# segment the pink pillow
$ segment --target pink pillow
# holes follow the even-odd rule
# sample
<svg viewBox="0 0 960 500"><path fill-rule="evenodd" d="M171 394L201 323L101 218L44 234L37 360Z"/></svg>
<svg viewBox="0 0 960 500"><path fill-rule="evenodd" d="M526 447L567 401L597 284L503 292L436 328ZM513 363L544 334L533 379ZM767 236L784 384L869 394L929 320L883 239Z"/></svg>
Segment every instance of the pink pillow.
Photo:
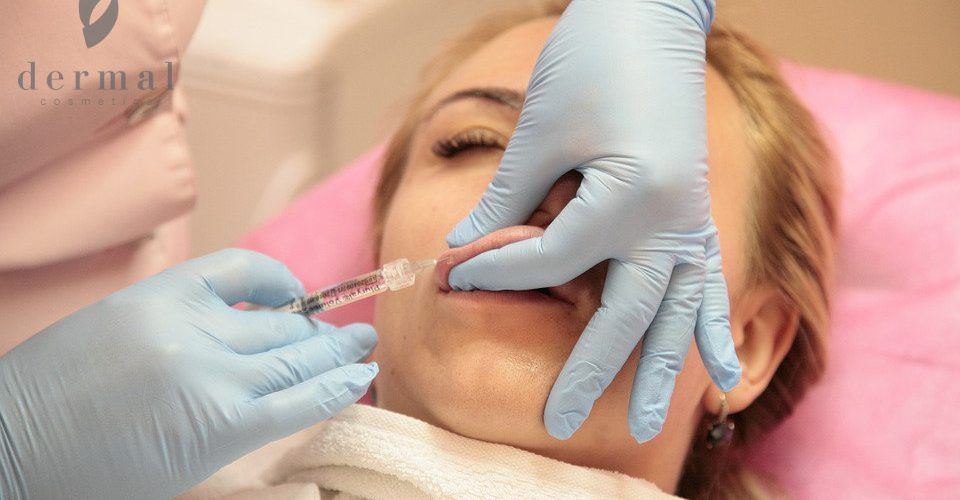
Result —
<svg viewBox="0 0 960 500"><path fill-rule="evenodd" d="M827 373L823 382L811 391L797 413L754 451L755 465L773 472L800 498L954 497L960 490L960 268L960 220L955 216L960 196L960 104L958 100L849 75L789 65L785 69L789 81L828 131L843 169L842 233Z"/></svg>
<svg viewBox="0 0 960 500"><path fill-rule="evenodd" d="M960 201L960 101L850 75L788 64L784 66L789 81L818 117L832 139L844 172L843 232L827 375L788 421L753 449L754 466L778 476L798 498L851 497L942 497L960 491L960 283L960 219L947 212ZM383 149L379 147L310 191L276 219L246 236L238 245L266 253L286 262L310 290L374 268L369 236L370 202ZM335 324L372 320L372 300L330 312L320 318Z"/></svg>

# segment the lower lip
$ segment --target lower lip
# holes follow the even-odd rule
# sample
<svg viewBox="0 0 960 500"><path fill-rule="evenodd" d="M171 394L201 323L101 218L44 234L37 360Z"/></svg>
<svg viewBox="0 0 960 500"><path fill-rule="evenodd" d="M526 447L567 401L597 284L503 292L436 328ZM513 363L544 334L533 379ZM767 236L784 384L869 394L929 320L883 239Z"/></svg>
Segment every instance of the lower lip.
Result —
<svg viewBox="0 0 960 500"><path fill-rule="evenodd" d="M571 304L535 291L487 291L483 290L469 291L447 291L438 290L438 294L445 299L458 302L478 304L523 305L534 305L558 307L565 307Z"/></svg>

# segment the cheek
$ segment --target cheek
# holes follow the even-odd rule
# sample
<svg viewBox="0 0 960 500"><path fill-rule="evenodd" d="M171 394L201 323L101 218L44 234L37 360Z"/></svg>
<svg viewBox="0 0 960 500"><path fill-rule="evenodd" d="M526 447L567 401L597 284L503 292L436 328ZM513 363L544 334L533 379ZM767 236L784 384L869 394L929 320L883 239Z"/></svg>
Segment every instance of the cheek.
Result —
<svg viewBox="0 0 960 500"><path fill-rule="evenodd" d="M381 263L403 257L411 259L434 258L447 249L445 238L454 225L467 215L480 199L496 168L496 163L487 162L448 168L414 169L405 175L398 188L386 217L381 252Z"/></svg>
<svg viewBox="0 0 960 500"><path fill-rule="evenodd" d="M380 264L401 258L415 260L435 258L448 248L445 238L450 229L474 207L492 176L497 164L486 166L478 165L465 169L418 168L405 174L394 196L384 221L380 255ZM420 278L413 287L379 296L376 302L374 324L381 338L374 355L384 371L378 379L378 405L427 418L405 404L430 399L419 392L421 387L428 387L432 369L438 366L437 354L430 344L431 333L439 330L431 296L436 290L430 273L426 279Z"/></svg>
<svg viewBox="0 0 960 500"><path fill-rule="evenodd" d="M496 163L486 169L476 164L474 168L457 169L434 167L415 167L406 172L394 196L384 221L383 236L380 247L380 264L403 258L418 260L435 258L448 249L445 239L446 235L475 205L492 176ZM378 330L384 332L380 344L392 344L394 332L406 331L419 326L431 316L428 300L411 302L409 295L413 293L425 293L434 286L430 272L425 279L418 279L416 285L410 289L380 296L377 301L375 322ZM411 303L419 305L410 308Z"/></svg>
<svg viewBox="0 0 960 500"><path fill-rule="evenodd" d="M735 172L726 171L718 173L715 167L710 176L711 213L718 231L720 242L723 272L727 282L730 295L735 297L735 293L742 286L743 276L743 271L746 267L745 256L747 217L747 204L744 194L750 191L734 176Z"/></svg>
<svg viewBox="0 0 960 500"><path fill-rule="evenodd" d="M699 436L698 430L703 414L703 404L705 393L712 397L719 397L719 391L713 386L694 343L690 348L682 370L677 377L668 412L668 417L664 425L663 431L657 439L663 442L688 440L692 436Z"/></svg>
<svg viewBox="0 0 960 500"><path fill-rule="evenodd" d="M755 177L753 160L743 132L745 126L734 97L724 99L722 94L730 94L730 89L717 87L718 83L714 80L712 84L713 97L708 100L708 138L709 190L711 198L711 212L719 233L723 270L731 295L735 296L743 284L744 273L747 268L746 253L750 200ZM708 80L718 78L708 68Z"/></svg>
<svg viewBox="0 0 960 500"><path fill-rule="evenodd" d="M671 402L671 409L676 409L677 413L682 415L695 414L699 420L699 408L704 392L712 388L712 383L697 349L696 344L692 343L690 347L682 369L676 380L674 393Z"/></svg>

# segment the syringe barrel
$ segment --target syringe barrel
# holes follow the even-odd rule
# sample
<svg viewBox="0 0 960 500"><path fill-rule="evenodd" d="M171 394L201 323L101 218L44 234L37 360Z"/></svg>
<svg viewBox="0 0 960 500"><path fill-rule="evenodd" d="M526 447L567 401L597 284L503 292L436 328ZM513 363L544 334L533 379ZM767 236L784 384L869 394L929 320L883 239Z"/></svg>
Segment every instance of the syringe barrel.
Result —
<svg viewBox="0 0 960 500"><path fill-rule="evenodd" d="M281 307L280 311L308 315L336 308L366 298L379 294L388 289L382 270L377 270L372 272L353 278L305 296Z"/></svg>
<svg viewBox="0 0 960 500"><path fill-rule="evenodd" d="M388 290L395 291L414 285L416 277L416 272L434 265L435 261L420 261L414 264L406 259L399 259L385 265L380 269L342 282L324 289L314 292L295 300L276 309L278 311L309 315L332 309L382 293Z"/></svg>

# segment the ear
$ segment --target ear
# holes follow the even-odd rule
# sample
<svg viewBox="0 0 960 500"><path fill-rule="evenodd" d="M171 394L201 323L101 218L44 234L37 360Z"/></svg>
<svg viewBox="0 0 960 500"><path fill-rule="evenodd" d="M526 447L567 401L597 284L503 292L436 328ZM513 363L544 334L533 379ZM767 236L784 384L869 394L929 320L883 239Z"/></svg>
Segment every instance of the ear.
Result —
<svg viewBox="0 0 960 500"><path fill-rule="evenodd" d="M766 388L795 340L799 321L799 310L787 301L779 290L769 286L750 288L733 301L731 311L731 329L742 371L741 382L727 396L730 414L743 410L755 401ZM714 415L719 414L720 408L718 388L710 384L703 398L704 410Z"/></svg>

